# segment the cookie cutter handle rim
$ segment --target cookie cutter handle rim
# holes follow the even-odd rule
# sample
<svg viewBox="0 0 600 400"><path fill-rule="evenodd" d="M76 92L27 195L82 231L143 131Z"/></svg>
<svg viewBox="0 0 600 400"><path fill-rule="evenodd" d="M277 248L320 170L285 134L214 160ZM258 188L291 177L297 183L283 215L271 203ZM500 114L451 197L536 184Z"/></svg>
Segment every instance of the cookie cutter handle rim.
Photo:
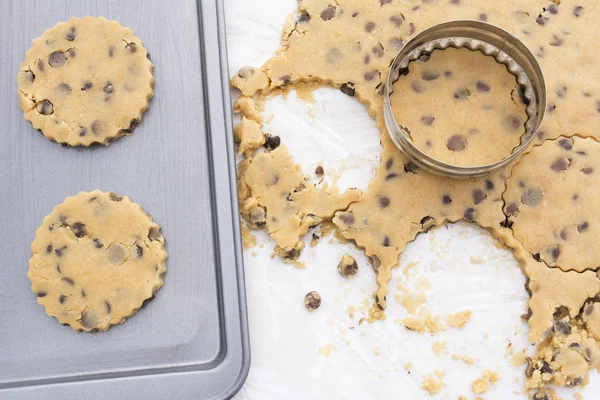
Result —
<svg viewBox="0 0 600 400"><path fill-rule="evenodd" d="M510 33L494 25L474 20L454 20L435 25L422 31L409 40L398 53L390 65L384 91L384 118L388 133L395 144L407 157L417 165L434 174L456 178L471 178L484 176L504 168L514 162L530 147L543 121L546 108L546 92L545 81L542 70L536 58L523 42ZM461 41L461 39L472 40L481 44L481 48L476 48L488 56L492 55L491 49L495 49L498 54L493 54L497 60L509 58L516 64L531 90L525 95L530 102L527 107L529 119L526 123L526 131L521 137L520 143L512 150L511 154L496 162L487 165L459 166L443 162L432 157L415 146L407 133L398 123L393 113L390 97L393 92L392 87L399 76L398 71L402 65L417 59L416 51L420 48L444 39ZM523 85L516 72L507 67L517 78L519 85ZM443 49L456 46L446 43L444 47L435 47ZM463 45L471 50L477 50L468 45Z"/></svg>

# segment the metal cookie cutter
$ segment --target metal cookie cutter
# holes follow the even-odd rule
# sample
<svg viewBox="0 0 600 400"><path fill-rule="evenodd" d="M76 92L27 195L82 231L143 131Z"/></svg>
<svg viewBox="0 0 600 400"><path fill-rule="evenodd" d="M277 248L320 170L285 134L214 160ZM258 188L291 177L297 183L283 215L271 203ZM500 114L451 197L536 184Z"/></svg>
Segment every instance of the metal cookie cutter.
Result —
<svg viewBox="0 0 600 400"><path fill-rule="evenodd" d="M529 148L543 120L546 107L546 89L542 71L535 57L525 45L516 37L500 28L490 24L472 20L455 20L433 26L421 32L405 44L391 64L385 87L384 100L384 116L387 129L393 141L404 153L415 164L432 173L455 178L470 178L483 176L508 166ZM478 50L488 56L494 57L496 61L505 65L509 71L515 76L520 87L528 118L525 124L525 131L518 146L514 148L511 154L501 160L488 165L458 166L439 161L417 148L406 131L395 119L391 105L390 96L393 92L392 86L401 76L408 73L408 64L437 49L443 50L449 47L460 48L465 47L471 50Z"/></svg>

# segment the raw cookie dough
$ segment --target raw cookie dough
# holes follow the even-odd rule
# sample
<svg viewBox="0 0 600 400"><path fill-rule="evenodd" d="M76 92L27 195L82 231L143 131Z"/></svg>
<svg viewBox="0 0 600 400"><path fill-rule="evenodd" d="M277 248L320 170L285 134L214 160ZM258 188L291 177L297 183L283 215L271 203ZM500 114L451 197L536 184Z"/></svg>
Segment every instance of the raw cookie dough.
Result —
<svg viewBox="0 0 600 400"><path fill-rule="evenodd" d="M153 67L148 54L140 39L135 36L130 29L123 27L116 21L110 21L102 17L84 17L62 22L44 32L42 36L34 40L32 48L28 51L17 76L20 104L26 118L50 140L73 146L89 146L96 143L107 145L111 141L131 132L140 123L142 115L148 108L149 102L153 95L154 78L152 73Z"/></svg>
<svg viewBox="0 0 600 400"><path fill-rule="evenodd" d="M382 146L381 163L368 191L346 209L340 209L333 220L341 235L365 251L377 273L376 307L369 317L382 315L378 310L385 307L388 281L402 251L421 232L450 221L465 220L488 228L503 244L512 249L530 281L529 321L531 341L540 341L551 327L555 310L563 306L567 308L570 316L580 324L579 311L588 297L597 294L598 280L595 273L580 274L575 271L564 272L559 268L550 268L524 249L522 244L513 237L509 219L504 215L502 194L511 170L500 171L488 177L461 181L441 178L420 170L407 160L390 139L383 120L382 86L390 63L403 43L418 31L451 19L478 19L495 24L518 36L536 54L545 75L548 98L548 110L536 143L562 136L591 136L600 140L600 70L594 66L600 61L595 42L600 33L600 10L592 0L563 3L537 0L510 0L502 3L502 7L491 1L470 2L463 0L409 0L401 2L385 0L339 0L333 3L323 0L304 0L298 3L298 12L285 24L280 51L260 68L245 68L232 79L232 85L240 89L245 96L264 96L300 82L319 82L323 85L334 87L364 103L380 129ZM279 170L281 179L288 170L299 171L287 152L280 159L265 159L256 174ZM288 236L290 246L296 246L301 235ZM279 230L266 229L277 242ZM293 201L286 206L298 208L298 203ZM558 343L550 343L551 349L558 349ZM568 382L557 377L555 383ZM248 189L242 184L241 193Z"/></svg>
<svg viewBox="0 0 600 400"><path fill-rule="evenodd" d="M497 63L494 58L465 48L449 48L445 50L434 50L431 54L409 64L409 73L400 77L393 87L393 92L390 98L396 121L410 132L410 137L417 148L435 159L454 165L465 166L484 165L498 161L510 155L513 149L519 145L521 137L525 132L524 124L527 119L526 109L519 96L520 90L514 75L508 72L505 65Z"/></svg>
<svg viewBox="0 0 600 400"><path fill-rule="evenodd" d="M127 197L96 190L90 193L83 192L68 198L44 219L31 246L33 255L30 260L28 275L32 283L32 291L37 294L38 303L44 306L47 313L77 331L106 331L113 325L122 323L144 305L161 288L166 270L167 251L160 228L142 208Z"/></svg>
<svg viewBox="0 0 600 400"><path fill-rule="evenodd" d="M583 139L578 137L564 138L550 140L533 149L513 168L511 176L507 181L507 190L503 196L506 205L504 209L516 238L521 241L526 249L547 264L565 270L584 271L588 269L597 269L600 264L600 248L597 243L600 232L600 215L598 208L600 201L600 193L597 189L600 184L600 144L591 138Z"/></svg>

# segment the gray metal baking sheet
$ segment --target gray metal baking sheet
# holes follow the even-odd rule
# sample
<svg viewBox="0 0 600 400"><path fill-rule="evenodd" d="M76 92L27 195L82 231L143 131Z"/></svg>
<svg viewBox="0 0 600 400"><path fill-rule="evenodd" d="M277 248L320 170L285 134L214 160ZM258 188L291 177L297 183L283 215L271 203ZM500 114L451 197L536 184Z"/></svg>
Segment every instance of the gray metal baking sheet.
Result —
<svg viewBox="0 0 600 400"><path fill-rule="evenodd" d="M231 397L244 381L249 367L249 355L233 149L222 3L218 0L28 0L0 0L0 225L0 399L104 399L218 399ZM103 334L76 333L45 314L31 291L27 273L31 241L44 216L68 196L96 189L126 194L145 208L162 227L169 253L165 283L156 298L125 323ZM104 16L132 29L148 48L155 66L155 96L140 125L131 136L119 139L107 147L67 148L47 140L23 118L16 92L16 73L33 39L60 21L84 15Z"/></svg>

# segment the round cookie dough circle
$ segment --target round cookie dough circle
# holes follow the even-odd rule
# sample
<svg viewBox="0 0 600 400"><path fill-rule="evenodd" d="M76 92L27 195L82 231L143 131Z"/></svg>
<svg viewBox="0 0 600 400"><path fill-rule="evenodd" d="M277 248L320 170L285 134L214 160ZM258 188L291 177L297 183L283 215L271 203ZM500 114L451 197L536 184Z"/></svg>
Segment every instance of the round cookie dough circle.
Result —
<svg viewBox="0 0 600 400"><path fill-rule="evenodd" d="M29 264L28 276L32 283L32 291L37 295L38 302L45 307L47 313L77 331L106 331L113 325L122 323L144 305L161 288L166 270L167 251L160 228L142 208L127 197L97 190L89 193L85 192L69 197L44 218L31 245L32 255Z"/></svg>
<svg viewBox="0 0 600 400"><path fill-rule="evenodd" d="M568 138L562 137L555 140L550 140L534 148L513 167L504 196L505 203L504 210L515 236L534 257L553 267L559 267L566 272L572 270L580 272L591 269L596 269L600 264L600 249L597 244L600 233L600 189L600 143L590 138L583 139L578 137Z"/></svg>
<svg viewBox="0 0 600 400"><path fill-rule="evenodd" d="M32 48L28 51L17 75L18 91L21 107L27 120L50 140L73 146L88 146L98 143L107 145L111 141L131 132L139 123L144 112L148 109L149 101L153 96L153 66L141 41L129 29L122 26L116 21L110 21L102 17L84 17L62 22L47 30L33 42Z"/></svg>

